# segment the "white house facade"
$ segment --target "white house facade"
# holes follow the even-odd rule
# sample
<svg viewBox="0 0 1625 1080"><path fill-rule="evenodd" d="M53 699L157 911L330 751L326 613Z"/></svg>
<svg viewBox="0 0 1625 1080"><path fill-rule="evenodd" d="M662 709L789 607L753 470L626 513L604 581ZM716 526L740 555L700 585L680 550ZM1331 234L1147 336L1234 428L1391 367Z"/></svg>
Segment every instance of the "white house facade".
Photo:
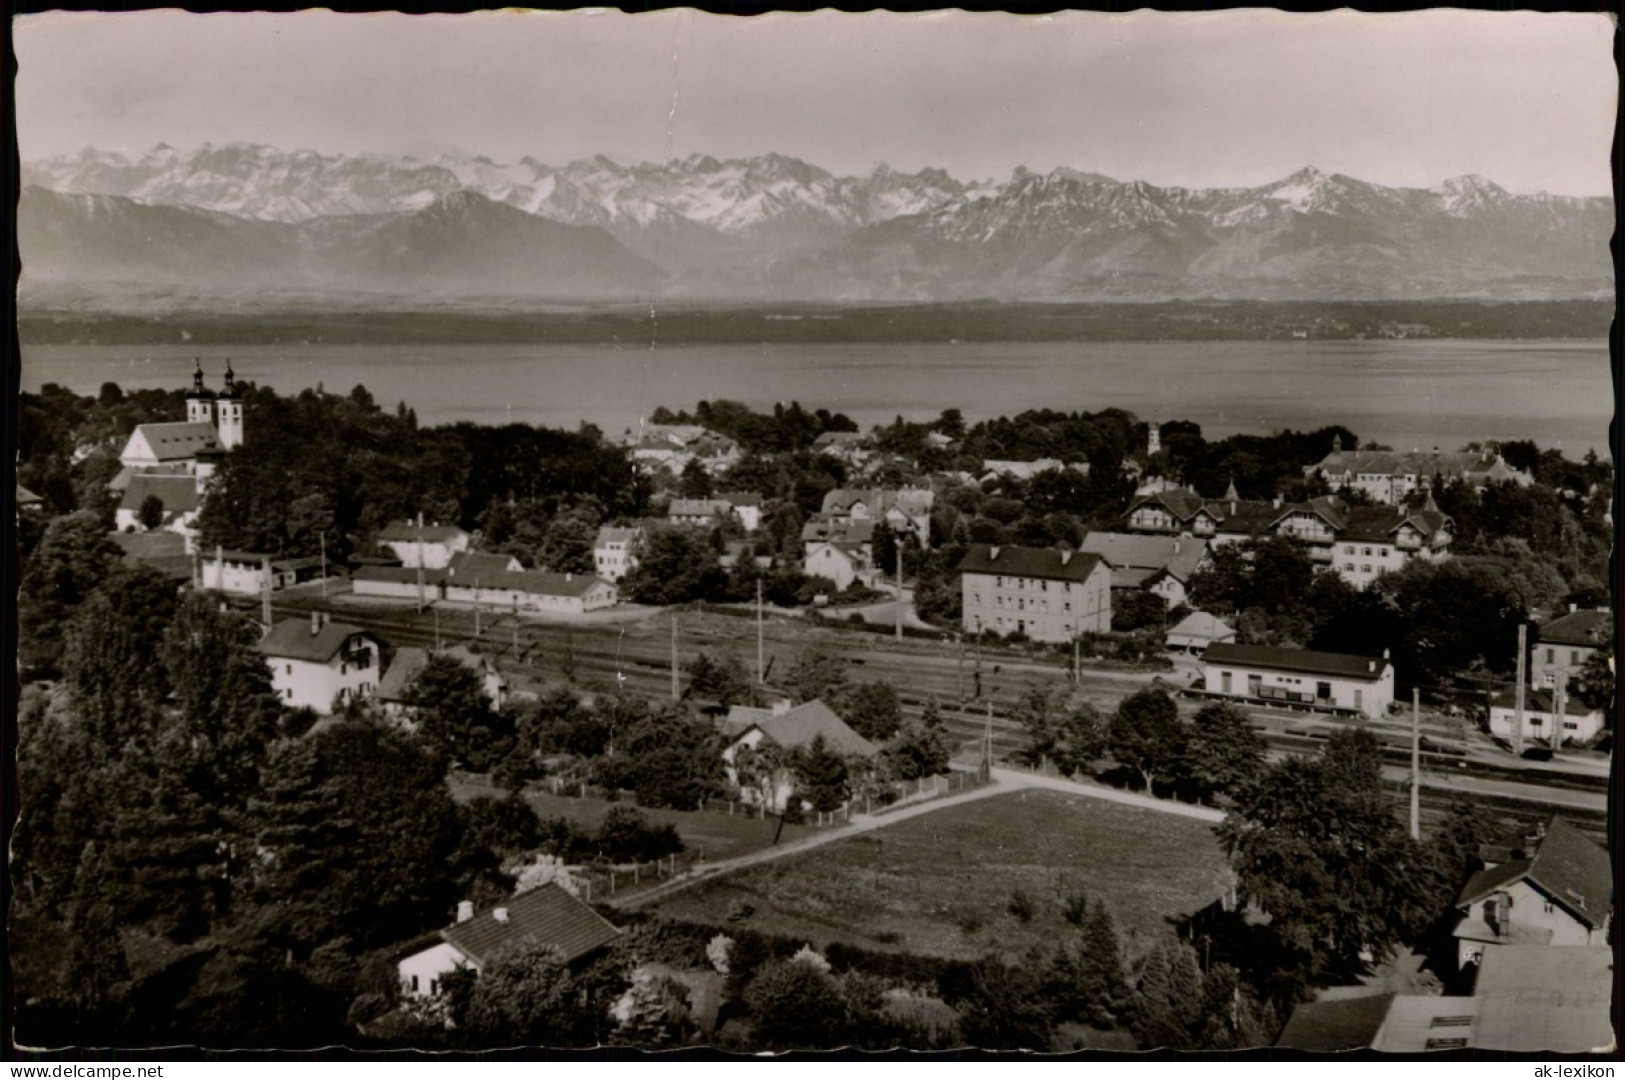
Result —
<svg viewBox="0 0 1625 1080"><path fill-rule="evenodd" d="M1203 653L1203 687L1208 694L1261 703L1345 711L1373 718L1381 717L1394 699L1394 671L1388 659L1305 650L1213 642Z"/></svg>
<svg viewBox="0 0 1625 1080"><path fill-rule="evenodd" d="M374 695L380 679L380 646L370 632L346 624L330 622L323 613L313 612L309 620L291 619L276 624L258 645L270 670L274 692L290 707L306 707L327 715L352 700Z"/></svg>
<svg viewBox="0 0 1625 1080"><path fill-rule="evenodd" d="M972 544L960 564L964 629L969 632L1021 633L1038 642L1068 642L1082 634L1110 631L1111 618L1111 570L1100 556L1054 549Z"/></svg>

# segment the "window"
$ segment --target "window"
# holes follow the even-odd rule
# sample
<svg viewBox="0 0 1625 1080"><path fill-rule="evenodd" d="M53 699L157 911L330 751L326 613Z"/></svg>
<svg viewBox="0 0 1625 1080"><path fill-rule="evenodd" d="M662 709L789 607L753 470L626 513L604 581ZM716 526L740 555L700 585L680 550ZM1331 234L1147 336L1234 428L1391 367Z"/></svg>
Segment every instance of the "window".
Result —
<svg viewBox="0 0 1625 1080"><path fill-rule="evenodd" d="M348 662L341 662L341 675L347 675L348 669Z"/></svg>
<svg viewBox="0 0 1625 1080"><path fill-rule="evenodd" d="M1425 1049L1432 1050L1458 1049L1467 1047L1469 1043L1468 1038L1428 1038L1425 1044Z"/></svg>
<svg viewBox="0 0 1625 1080"><path fill-rule="evenodd" d="M291 700L293 693L292 688L287 688L284 692L286 700Z"/></svg>
<svg viewBox="0 0 1625 1080"><path fill-rule="evenodd" d="M411 976L411 988L413 992L417 992L419 989L419 977L416 973Z"/></svg>
<svg viewBox="0 0 1625 1080"><path fill-rule="evenodd" d="M1551 664L1555 662L1555 650L1549 647L1546 651L1546 663Z"/></svg>
<svg viewBox="0 0 1625 1080"><path fill-rule="evenodd" d="M1357 687L1354 691L1354 695L1353 704L1356 711L1363 711L1363 691Z"/></svg>
<svg viewBox="0 0 1625 1080"><path fill-rule="evenodd" d="M1368 546L1363 548L1363 555L1368 557L1372 555L1372 548Z"/></svg>
<svg viewBox="0 0 1625 1080"><path fill-rule="evenodd" d="M973 595L973 601L978 605L982 603L981 595L977 593Z"/></svg>
<svg viewBox="0 0 1625 1080"><path fill-rule="evenodd" d="M1025 602L1024 598L1018 598L1018 609L1025 610Z"/></svg>
<svg viewBox="0 0 1625 1080"><path fill-rule="evenodd" d="M1355 564L1351 563L1344 563L1344 570L1348 572L1353 572L1355 569Z"/></svg>
<svg viewBox="0 0 1625 1080"><path fill-rule="evenodd" d="M1577 722L1565 721L1563 726L1565 730L1573 731L1578 730L1579 726Z"/></svg>
<svg viewBox="0 0 1625 1080"><path fill-rule="evenodd" d="M1528 719L1531 727L1540 727L1544 726L1544 721L1542 717L1536 716L1530 716Z"/></svg>
<svg viewBox="0 0 1625 1080"><path fill-rule="evenodd" d="M1431 1021L1429 1027L1433 1029L1449 1027L1456 1027L1471 1026L1474 1021L1473 1015L1451 1015L1435 1017Z"/></svg>
<svg viewBox="0 0 1625 1080"><path fill-rule="evenodd" d="M1580 662L1580 656L1578 650L1571 650L1570 659L1570 665L1578 665Z"/></svg>
<svg viewBox="0 0 1625 1080"><path fill-rule="evenodd" d="M1371 566L1368 564L1362 564L1360 570L1361 573L1368 574L1371 572Z"/></svg>
<svg viewBox="0 0 1625 1080"><path fill-rule="evenodd" d="M1227 694L1231 693L1232 689L1232 673L1228 671L1221 672L1221 692Z"/></svg>
<svg viewBox="0 0 1625 1080"><path fill-rule="evenodd" d="M1355 547L1352 545L1345 545L1345 553L1351 555L1355 554Z"/></svg>
<svg viewBox="0 0 1625 1080"><path fill-rule="evenodd" d="M1065 613L1071 613L1071 604L1068 602L1063 605Z"/></svg>
<svg viewBox="0 0 1625 1080"><path fill-rule="evenodd" d="M286 666L286 672L289 676L293 674L293 669L291 663Z"/></svg>

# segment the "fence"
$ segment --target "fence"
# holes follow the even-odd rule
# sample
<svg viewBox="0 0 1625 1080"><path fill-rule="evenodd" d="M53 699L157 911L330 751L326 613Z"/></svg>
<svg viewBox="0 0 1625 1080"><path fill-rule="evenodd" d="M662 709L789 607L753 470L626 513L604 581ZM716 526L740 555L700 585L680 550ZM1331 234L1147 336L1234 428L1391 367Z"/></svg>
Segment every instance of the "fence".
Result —
<svg viewBox="0 0 1625 1080"><path fill-rule="evenodd" d="M572 867L568 871L579 887L581 899L589 903L605 901L617 897L623 898L655 887L664 882L690 873L695 866L703 861L703 853L689 851L650 862L605 866L591 865Z"/></svg>

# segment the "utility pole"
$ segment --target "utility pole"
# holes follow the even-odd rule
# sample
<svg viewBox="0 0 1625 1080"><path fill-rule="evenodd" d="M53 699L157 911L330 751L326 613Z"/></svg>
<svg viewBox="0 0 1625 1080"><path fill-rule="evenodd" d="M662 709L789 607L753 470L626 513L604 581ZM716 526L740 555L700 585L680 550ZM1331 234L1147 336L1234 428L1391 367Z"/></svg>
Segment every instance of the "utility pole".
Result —
<svg viewBox="0 0 1625 1080"><path fill-rule="evenodd" d="M757 661L757 683L759 687L765 684L764 653L763 600L763 590L762 579L758 577L756 583Z"/></svg>
<svg viewBox="0 0 1625 1080"><path fill-rule="evenodd" d="M267 631L271 629L272 623L271 600L271 573L270 562L268 556L262 556L261 568L262 574L262 621Z"/></svg>
<svg viewBox="0 0 1625 1080"><path fill-rule="evenodd" d="M675 609L672 614L671 661L671 696L674 701L680 699L678 648L678 617Z"/></svg>
<svg viewBox="0 0 1625 1080"><path fill-rule="evenodd" d="M1567 669L1557 670L1552 695L1552 727L1549 739L1550 748L1555 751L1560 747L1563 729L1562 725L1566 714L1566 691Z"/></svg>
<svg viewBox="0 0 1625 1080"><path fill-rule="evenodd" d="M1518 628L1518 644L1516 674L1514 753L1521 756L1524 748L1525 720L1525 690L1526 644L1527 629L1525 623L1521 622Z"/></svg>
<svg viewBox="0 0 1625 1080"><path fill-rule="evenodd" d="M1412 734L1412 769L1410 793L1410 831L1413 840L1420 840L1419 809L1420 769L1420 719L1419 688L1413 687Z"/></svg>
<svg viewBox="0 0 1625 1080"><path fill-rule="evenodd" d="M320 535L321 561L321 591L324 602L327 597L327 562L325 552L325 530Z"/></svg>
<svg viewBox="0 0 1625 1080"><path fill-rule="evenodd" d="M1072 678L1075 685L1081 684L1081 657L1080 636L1075 635L1073 639L1073 663Z"/></svg>
<svg viewBox="0 0 1625 1080"><path fill-rule="evenodd" d="M513 648L513 653L516 660L519 655L519 622L517 596L514 596L512 600L513 632L512 636Z"/></svg>
<svg viewBox="0 0 1625 1080"><path fill-rule="evenodd" d="M481 606L477 599L474 605L474 638L477 639L481 636ZM476 580L475 594L477 598L479 593L479 584Z"/></svg>
<svg viewBox="0 0 1625 1080"><path fill-rule="evenodd" d="M417 517L416 557L417 569L418 612L420 615L425 606L423 523L422 514L420 510Z"/></svg>
<svg viewBox="0 0 1625 1080"><path fill-rule="evenodd" d="M964 662L964 643L962 634L956 634L957 651L956 658L956 700L958 704L962 705L964 701L963 686Z"/></svg>
<svg viewBox="0 0 1625 1080"><path fill-rule="evenodd" d="M992 695L990 690L986 703L986 722L984 738L983 776L985 781L990 782L993 759L992 750L993 710Z"/></svg>
<svg viewBox="0 0 1625 1080"><path fill-rule="evenodd" d="M441 642L439 618L439 608L433 609L434 637L435 651L439 652L441 648Z"/></svg>
<svg viewBox="0 0 1625 1080"><path fill-rule="evenodd" d="M903 637L903 564L904 534L899 532L895 537L896 563L896 600L895 609L896 613L895 630L896 640L901 641Z"/></svg>

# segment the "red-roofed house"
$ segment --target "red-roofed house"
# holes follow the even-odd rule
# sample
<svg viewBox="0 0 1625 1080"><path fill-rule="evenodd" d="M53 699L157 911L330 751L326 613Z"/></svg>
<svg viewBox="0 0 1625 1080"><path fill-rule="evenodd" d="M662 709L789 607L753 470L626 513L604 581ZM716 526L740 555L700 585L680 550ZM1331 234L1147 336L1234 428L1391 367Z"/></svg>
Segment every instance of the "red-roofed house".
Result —
<svg viewBox="0 0 1625 1080"><path fill-rule="evenodd" d="M614 941L621 931L557 884L548 883L514 897L504 904L475 915L470 904L460 905L457 923L413 943L399 954L396 964L403 995L427 997L440 991L442 978L455 971L468 970L476 973L516 948L537 944L555 947L568 965L577 965Z"/></svg>

